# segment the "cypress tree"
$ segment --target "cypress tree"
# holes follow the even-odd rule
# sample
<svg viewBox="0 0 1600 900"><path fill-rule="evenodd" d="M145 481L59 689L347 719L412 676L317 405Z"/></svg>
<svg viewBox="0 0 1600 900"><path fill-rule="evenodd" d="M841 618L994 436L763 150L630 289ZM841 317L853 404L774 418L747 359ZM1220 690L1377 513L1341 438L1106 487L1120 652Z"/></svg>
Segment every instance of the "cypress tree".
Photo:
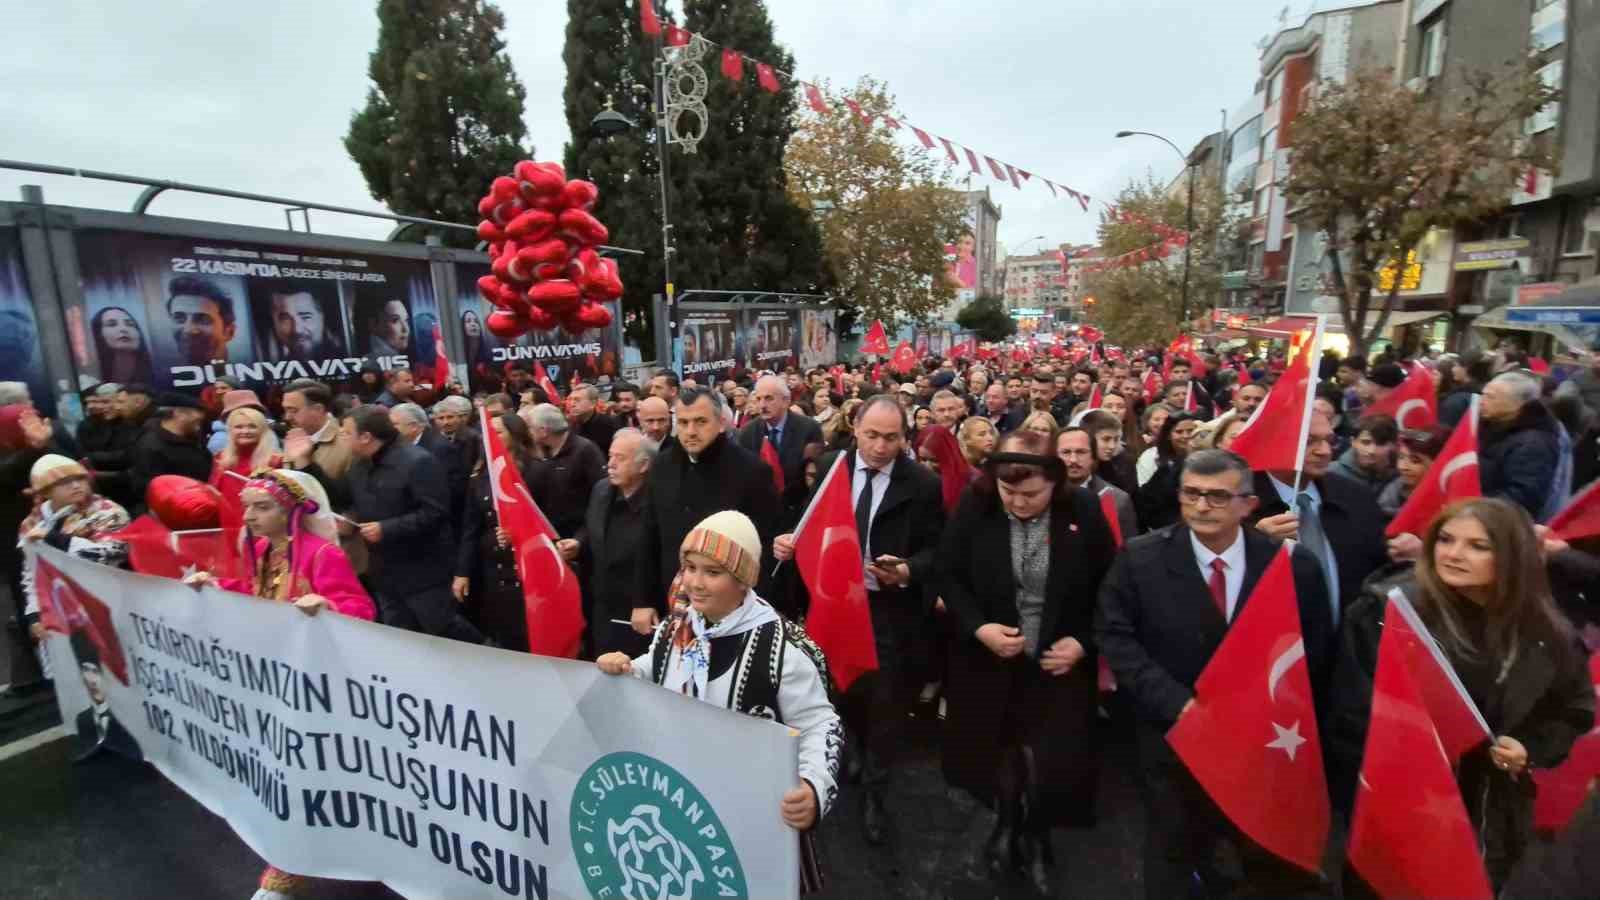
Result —
<svg viewBox="0 0 1600 900"><path fill-rule="evenodd" d="M494 176L508 172L517 161L531 155L523 119L525 89L516 76L500 35L505 23L500 9L485 0L378 0L379 35L377 49L369 56L370 87L365 107L354 114L343 144L361 171L373 196L397 213L471 224L479 219L475 206ZM470 245L477 240L466 232L445 236L449 241Z"/></svg>

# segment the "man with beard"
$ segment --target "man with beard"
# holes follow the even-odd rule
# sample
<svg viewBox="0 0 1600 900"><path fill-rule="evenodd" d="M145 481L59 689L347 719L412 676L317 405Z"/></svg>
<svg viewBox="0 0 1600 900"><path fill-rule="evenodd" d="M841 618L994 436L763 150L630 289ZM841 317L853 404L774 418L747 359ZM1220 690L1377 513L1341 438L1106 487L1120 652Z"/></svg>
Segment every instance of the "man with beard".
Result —
<svg viewBox="0 0 1600 900"><path fill-rule="evenodd" d="M619 427L639 427L637 411L640 400L640 390L636 385L626 382L618 382L613 385L610 392L609 411Z"/></svg>
<svg viewBox="0 0 1600 900"><path fill-rule="evenodd" d="M608 455L612 438L619 427L617 421L608 415L598 412L599 390L594 385L583 383L574 387L568 395L567 410L573 432L583 437L596 446L603 459Z"/></svg>
<svg viewBox="0 0 1600 900"><path fill-rule="evenodd" d="M1084 488L1099 498L1110 496L1117 520L1115 524L1124 543L1138 534L1137 519L1132 499L1128 493L1102 479L1098 474L1097 435L1082 427L1072 426L1062 430L1056 438L1055 453L1065 463L1066 481L1073 486Z"/></svg>
<svg viewBox="0 0 1600 900"><path fill-rule="evenodd" d="M197 399L182 393L168 393L157 401L159 420L157 426L144 429L132 449L128 473L129 495L133 502L129 507L130 515L136 515L144 510L146 490L151 480L160 475L176 474L204 482L211 476L213 459L203 443L202 430L207 414Z"/></svg>
<svg viewBox="0 0 1600 900"><path fill-rule="evenodd" d="M166 305L173 329L173 336L180 365L203 366L213 361L227 361L228 345L235 335L236 323L232 298L216 284L206 279L183 276L173 280L169 285Z"/></svg>
<svg viewBox="0 0 1600 900"><path fill-rule="evenodd" d="M308 288L289 282L267 284L259 288L268 299L271 323L271 334L268 340L267 358L273 360L306 360L344 357L344 353L328 330L322 302Z"/></svg>

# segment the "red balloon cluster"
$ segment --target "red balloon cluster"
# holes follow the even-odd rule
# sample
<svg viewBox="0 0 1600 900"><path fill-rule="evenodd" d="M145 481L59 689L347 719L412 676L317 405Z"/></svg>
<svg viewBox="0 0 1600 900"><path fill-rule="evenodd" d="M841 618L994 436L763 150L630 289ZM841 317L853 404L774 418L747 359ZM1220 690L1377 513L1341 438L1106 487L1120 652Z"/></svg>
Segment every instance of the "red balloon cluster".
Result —
<svg viewBox="0 0 1600 900"><path fill-rule="evenodd" d="M603 303L620 297L623 288L615 260L600 258L596 248L608 240L609 230L590 213L599 193L593 182L567 179L560 163L524 161L517 163L511 176L498 176L477 208L483 217L476 230L480 238L490 243L491 274L478 279L479 292L496 307L484 323L491 333L508 340L532 330L548 331L559 325L574 333L609 325L613 316Z"/></svg>

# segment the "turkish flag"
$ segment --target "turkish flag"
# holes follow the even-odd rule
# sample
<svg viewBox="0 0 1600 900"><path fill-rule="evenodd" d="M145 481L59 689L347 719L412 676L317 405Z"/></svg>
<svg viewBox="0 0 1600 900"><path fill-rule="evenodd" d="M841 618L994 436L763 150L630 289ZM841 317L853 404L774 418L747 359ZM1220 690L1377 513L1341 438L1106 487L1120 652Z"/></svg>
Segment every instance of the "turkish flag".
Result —
<svg viewBox="0 0 1600 900"><path fill-rule="evenodd" d="M153 516L147 514L135 518L130 524L108 536L125 544L128 548L130 568L142 574L178 579L197 571L204 571L225 577L244 577L249 574L244 562L239 541L243 530L223 529L170 530Z"/></svg>
<svg viewBox="0 0 1600 900"><path fill-rule="evenodd" d="M435 371L433 377L433 384L441 396L452 378L452 367L447 354L447 350L440 327L436 322L433 326L433 337L435 357Z"/></svg>
<svg viewBox="0 0 1600 900"><path fill-rule="evenodd" d="M858 677L879 667L864 578L863 553L851 501L851 471L845 460L849 454L840 453L830 467L795 530L794 561L812 598L805 627L824 653L835 682L843 693Z"/></svg>
<svg viewBox="0 0 1600 900"><path fill-rule="evenodd" d="M510 532L518 577L522 585L530 653L570 658L576 657L585 623L579 581L555 545L559 537L530 495L522 477L491 424L487 412L480 409L480 425L498 525Z"/></svg>
<svg viewBox="0 0 1600 900"><path fill-rule="evenodd" d="M1570 541L1600 535L1600 479L1591 484L1573 498L1570 503L1549 520L1550 537Z"/></svg>
<svg viewBox="0 0 1600 900"><path fill-rule="evenodd" d="M1303 465L1305 445L1317 381L1313 370L1321 338L1321 323L1319 319L1312 350L1298 355L1237 435L1230 449L1247 460L1254 471L1299 471Z"/></svg>
<svg viewBox="0 0 1600 900"><path fill-rule="evenodd" d="M1153 401L1160 384L1158 373L1153 369L1146 369L1141 378L1141 384L1143 396L1146 403Z"/></svg>
<svg viewBox="0 0 1600 900"><path fill-rule="evenodd" d="M1533 772L1538 789L1535 800L1534 825L1536 829L1558 831L1564 829L1588 798L1590 786L1594 779L1600 778L1600 724L1575 742L1566 760L1554 769ZM1596 692L1600 695L1600 652L1590 655L1589 666L1591 680L1596 686Z"/></svg>
<svg viewBox="0 0 1600 900"><path fill-rule="evenodd" d="M804 92L808 103L814 111L820 114L828 114L830 110L823 98L819 89L814 84L805 84Z"/></svg>
<svg viewBox="0 0 1600 900"><path fill-rule="evenodd" d="M107 536L124 543L128 549L130 567L136 572L170 578L180 578L184 576L185 562L180 558L174 545L173 532L151 515L147 514L133 519L128 525Z"/></svg>
<svg viewBox="0 0 1600 900"><path fill-rule="evenodd" d="M1292 544L1284 544L1237 613L1223 640L1195 684L1194 704L1168 732L1166 740L1219 807L1243 833L1272 853L1311 872L1319 872L1330 821L1329 800L1290 557Z"/></svg>
<svg viewBox="0 0 1600 900"><path fill-rule="evenodd" d="M47 629L67 634L80 630L84 631L98 652L101 665L124 685L130 685L127 661L113 624L111 611L103 602L38 555L35 559L34 587L40 604L40 620Z"/></svg>
<svg viewBox="0 0 1600 900"><path fill-rule="evenodd" d="M563 403L563 396L548 374L547 370L543 366L535 365L535 383L546 393L549 403L559 406Z"/></svg>
<svg viewBox="0 0 1600 900"><path fill-rule="evenodd" d="M893 369L900 374L909 374L916 365L917 357L916 352L909 341L902 341L895 349L890 362Z"/></svg>
<svg viewBox="0 0 1600 900"><path fill-rule="evenodd" d="M875 363L872 370L871 379L874 385L881 385L882 381L882 363Z"/></svg>
<svg viewBox="0 0 1600 900"><path fill-rule="evenodd" d="M785 478L782 463L776 448L770 439L763 437L760 452L760 457L772 470L774 486L778 494L782 495L785 489Z"/></svg>
<svg viewBox="0 0 1600 900"><path fill-rule="evenodd" d="M1411 371L1405 381L1381 400L1367 407L1362 415L1384 414L1393 417L1400 429L1422 429L1429 428L1438 423L1437 402L1437 391L1428 370L1420 364L1413 364Z"/></svg>
<svg viewBox="0 0 1600 900"><path fill-rule="evenodd" d="M1103 404L1103 391L1100 383L1096 383L1092 386L1090 395L1087 402L1089 409L1099 409Z"/></svg>
<svg viewBox="0 0 1600 900"><path fill-rule="evenodd" d="M1194 383L1191 379L1187 384L1184 407L1185 412L1194 412L1198 410L1198 405L1194 388Z"/></svg>
<svg viewBox="0 0 1600 900"><path fill-rule="evenodd" d="M1489 727L1438 645L1402 591L1395 587L1388 595L1390 616L1385 619L1385 627L1398 632L1396 640L1401 645L1412 676L1446 753L1453 760L1493 737Z"/></svg>
<svg viewBox="0 0 1600 900"><path fill-rule="evenodd" d="M743 79L743 58L739 51L731 49L724 49L721 54L721 72L727 79L738 82Z"/></svg>
<svg viewBox="0 0 1600 900"><path fill-rule="evenodd" d="M1107 485L1100 490L1098 496L1101 509L1112 534L1116 548L1120 550L1124 541L1119 518L1116 509L1115 498L1111 492L1111 486Z"/></svg>
<svg viewBox="0 0 1600 900"><path fill-rule="evenodd" d="M637 0L639 8L641 32L646 35L655 36L661 34L661 25L654 7L654 0Z"/></svg>
<svg viewBox="0 0 1600 900"><path fill-rule="evenodd" d="M1248 367L1242 365L1237 366L1238 378L1237 384L1241 387L1252 383L1252 381Z"/></svg>
<svg viewBox="0 0 1600 900"><path fill-rule="evenodd" d="M758 85L770 93L777 93L782 89L776 72L770 65L758 62L756 66Z"/></svg>
<svg viewBox="0 0 1600 900"><path fill-rule="evenodd" d="M1096 343L1104 339L1103 331L1092 325L1085 325L1080 327L1079 334L1084 340L1090 343Z"/></svg>
<svg viewBox="0 0 1600 900"><path fill-rule="evenodd" d="M964 356L974 353L976 343L974 338L969 337L957 342L951 346L949 355L952 360L958 359Z"/></svg>
<svg viewBox="0 0 1600 900"><path fill-rule="evenodd" d="M1408 661L1401 633L1386 627L1381 636L1371 702L1371 713L1348 845L1348 859L1356 871L1381 897L1489 898L1493 896L1479 853L1475 831L1469 821L1448 758ZM1386 624L1397 619L1392 602L1385 617Z"/></svg>
<svg viewBox="0 0 1600 900"><path fill-rule="evenodd" d="M874 320L865 335L860 348L863 353L879 355L888 355L890 351L886 332L882 320Z"/></svg>
<svg viewBox="0 0 1600 900"><path fill-rule="evenodd" d="M1434 461L1390 523L1385 532L1389 538L1405 532L1421 536L1435 516L1450 503L1481 496L1478 454L1479 395L1472 395L1469 412L1462 418Z"/></svg>
<svg viewBox="0 0 1600 900"><path fill-rule="evenodd" d="M673 47L680 47L688 45L693 35L688 30L676 25L668 25L666 28L666 45Z"/></svg>

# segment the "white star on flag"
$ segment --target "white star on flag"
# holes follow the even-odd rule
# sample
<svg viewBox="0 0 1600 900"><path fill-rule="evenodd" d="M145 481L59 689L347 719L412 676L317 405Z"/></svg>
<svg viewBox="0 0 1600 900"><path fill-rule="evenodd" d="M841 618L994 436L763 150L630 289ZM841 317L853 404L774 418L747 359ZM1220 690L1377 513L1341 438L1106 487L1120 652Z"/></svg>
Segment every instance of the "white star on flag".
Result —
<svg viewBox="0 0 1600 900"><path fill-rule="evenodd" d="M199 569L197 565L191 563L182 567L182 578L187 578L197 573Z"/></svg>
<svg viewBox="0 0 1600 900"><path fill-rule="evenodd" d="M1268 748L1283 750L1288 756L1290 760L1294 761L1296 752L1301 745L1308 741L1299 735L1299 722L1295 721L1290 727L1284 728L1273 721L1272 726L1276 733L1276 738L1264 746Z"/></svg>

